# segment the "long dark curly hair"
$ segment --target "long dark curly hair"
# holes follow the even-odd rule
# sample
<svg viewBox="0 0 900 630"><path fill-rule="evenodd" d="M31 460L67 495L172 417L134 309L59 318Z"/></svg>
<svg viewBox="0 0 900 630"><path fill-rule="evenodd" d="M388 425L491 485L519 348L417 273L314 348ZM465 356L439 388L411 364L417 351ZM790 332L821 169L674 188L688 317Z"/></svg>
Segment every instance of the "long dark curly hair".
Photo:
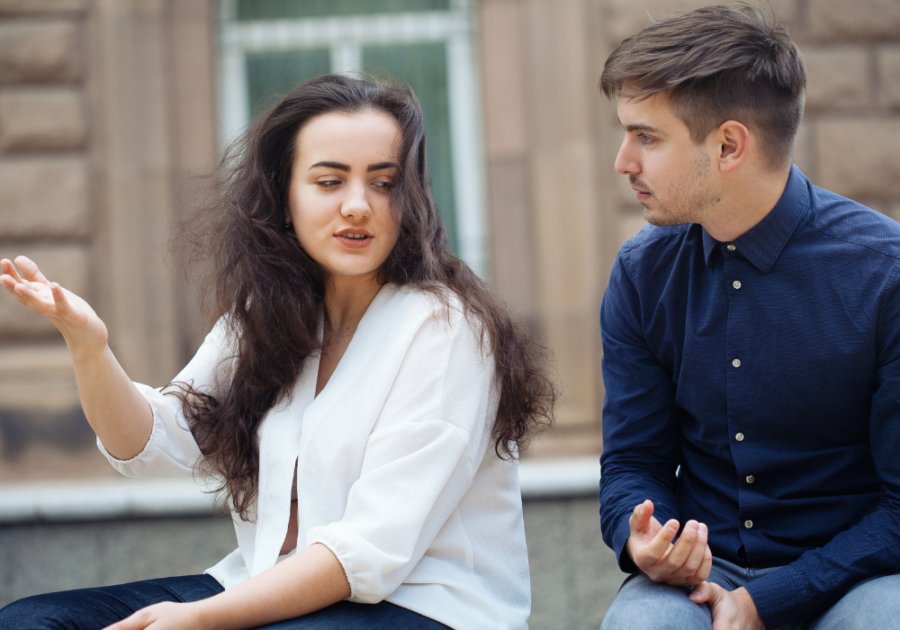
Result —
<svg viewBox="0 0 900 630"><path fill-rule="evenodd" d="M476 318L495 360L500 399L492 436L498 457L513 458L537 428L549 426L558 393L554 378L549 375L546 350L511 315L489 287L449 250L447 232L432 198L426 162L424 120L415 94L405 86L328 74L298 86L252 123L244 135L227 150L218 172L216 201L181 224L177 237L193 254L194 268L205 269L200 280L215 318L225 316L229 337L234 340L233 356L228 356L228 382L216 396L196 390L188 383L173 383L168 390L180 398L208 471L223 480L220 487L241 518L250 519L258 488L259 453L256 432L265 415L282 396L289 395L305 358L322 347L316 331L324 302L325 272L302 248L293 230L285 229L289 187L299 131L306 121L328 112L353 113L375 109L395 118L403 135L398 179L390 201L399 226L399 239L380 270L379 282L411 285L434 294L447 304L447 287L457 295L468 318Z"/></svg>

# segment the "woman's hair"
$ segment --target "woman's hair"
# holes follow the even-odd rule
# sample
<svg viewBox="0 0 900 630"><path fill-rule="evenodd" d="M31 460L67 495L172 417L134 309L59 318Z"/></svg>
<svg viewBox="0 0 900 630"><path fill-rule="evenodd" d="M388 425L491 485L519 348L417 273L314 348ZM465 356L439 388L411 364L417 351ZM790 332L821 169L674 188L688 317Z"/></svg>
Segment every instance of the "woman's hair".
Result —
<svg viewBox="0 0 900 630"><path fill-rule="evenodd" d="M329 112L352 113L373 110L390 114L400 127L402 143L397 184L392 192L391 207L399 225L398 241L380 269L379 282L413 286L432 293L448 306L447 287L457 294L467 318L475 318L494 359L501 400L492 433L496 453L503 458L513 458L537 427L549 425L557 393L555 382L546 374L545 351L508 312L489 287L447 248L447 232L432 199L426 161L424 120L416 96L404 86L326 75L298 86L252 123L244 136L227 151L219 170L217 201L184 223L175 239L189 243L195 263L198 256L205 262L201 290L208 290L214 316L225 316L230 338L235 342L227 387L215 397L178 382L170 391L182 399L189 424L204 457L208 471L220 476L227 496L242 518L253 518L250 510L258 491L259 452L256 433L264 416L282 396L289 396L304 359L322 347L317 334L327 275L303 249L292 229L284 227L288 211L288 192L299 130L312 118Z"/></svg>
<svg viewBox="0 0 900 630"><path fill-rule="evenodd" d="M607 59L600 81L600 89L606 96L644 99L659 93L664 94L676 115L686 124L695 144L703 142L709 133L728 120L738 120L756 132L768 166L778 170L790 163L795 136L802 117L807 77L801 55L785 26L777 23L763 10L745 3L732 6L708 6L654 23L621 43Z"/></svg>

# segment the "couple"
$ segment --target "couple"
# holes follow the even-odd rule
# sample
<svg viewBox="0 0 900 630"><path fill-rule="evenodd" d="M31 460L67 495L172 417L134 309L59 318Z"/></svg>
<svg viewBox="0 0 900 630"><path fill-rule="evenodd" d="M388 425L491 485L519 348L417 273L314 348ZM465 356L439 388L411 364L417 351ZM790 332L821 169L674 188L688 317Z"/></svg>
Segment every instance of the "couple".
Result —
<svg viewBox="0 0 900 630"><path fill-rule="evenodd" d="M515 456L531 432L550 418L556 390L541 364L540 347L515 323L482 282L446 250L446 234L429 195L421 111L409 91L330 75L298 87L253 125L227 173L222 206L206 233L220 318L191 363L161 391L131 383L108 349L104 324L82 300L44 278L31 260L4 261L0 281L19 301L53 319L72 350L84 410L110 462L127 476L205 475L220 482L231 508L240 547L205 574L41 596L16 602L0 612L3 628L112 628L116 630L211 628L526 628L531 598ZM601 499L602 534L629 575L604 622L604 628L884 628L897 623L900 556L900 422L890 421L900 402L900 226L852 202L812 186L791 163L793 140L802 112L805 75L798 51L786 32L756 9L711 7L655 24L620 44L607 61L600 87L616 99L625 135L615 168L629 178L650 224L619 253L601 310L606 391Z"/></svg>

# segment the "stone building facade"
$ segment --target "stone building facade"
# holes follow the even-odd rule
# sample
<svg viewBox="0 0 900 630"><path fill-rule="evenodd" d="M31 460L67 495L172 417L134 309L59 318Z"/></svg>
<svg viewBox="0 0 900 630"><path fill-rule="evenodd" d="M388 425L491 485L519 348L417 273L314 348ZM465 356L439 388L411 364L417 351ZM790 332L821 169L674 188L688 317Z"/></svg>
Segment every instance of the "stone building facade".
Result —
<svg viewBox="0 0 900 630"><path fill-rule="evenodd" d="M86 298L108 323L113 350L133 378L156 385L164 384L188 358L203 333L194 293L166 256L169 225L194 199L217 159L217 40L219 12L214 0L0 0L0 256L27 254L39 262L47 275ZM626 179L613 173L613 161L622 136L613 107L595 88L606 55L620 40L644 26L652 16L708 4L694 0L480 0L475 11L482 106L491 281L554 350L565 392L556 429L539 439L534 456L599 453L602 394L597 316L607 275L619 245L644 223ZM799 42L810 75L805 115L794 160L815 183L900 219L900 4L895 0L771 0L769 4ZM0 439L7 468L0 467L0 481L37 445L55 449L61 459L88 443L66 348L51 326L28 313L7 296L0 296Z"/></svg>

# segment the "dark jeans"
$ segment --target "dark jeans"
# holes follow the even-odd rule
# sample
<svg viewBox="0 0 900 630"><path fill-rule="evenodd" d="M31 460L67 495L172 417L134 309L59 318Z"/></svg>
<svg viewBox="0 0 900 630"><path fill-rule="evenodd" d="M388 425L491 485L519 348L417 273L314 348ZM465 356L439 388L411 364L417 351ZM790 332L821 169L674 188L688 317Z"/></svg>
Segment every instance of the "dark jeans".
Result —
<svg viewBox="0 0 900 630"><path fill-rule="evenodd" d="M139 609L160 602L189 602L208 598L224 590L214 578L207 575L193 575L137 582L113 586L60 592L26 598L15 602L0 610L0 627L4 630L100 630L129 616ZM343 601L302 617L261 627L267 629L292 630L446 630L448 626L388 602L371 605Z"/></svg>

